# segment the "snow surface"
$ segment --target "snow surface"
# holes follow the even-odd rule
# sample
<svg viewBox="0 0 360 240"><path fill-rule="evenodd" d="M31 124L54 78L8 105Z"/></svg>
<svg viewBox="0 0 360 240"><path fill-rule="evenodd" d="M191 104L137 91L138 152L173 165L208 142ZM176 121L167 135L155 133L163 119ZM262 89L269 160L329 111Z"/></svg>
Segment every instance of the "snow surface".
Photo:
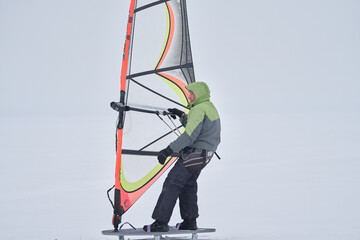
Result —
<svg viewBox="0 0 360 240"><path fill-rule="evenodd" d="M350 0L277 1L223 1L188 0L188 8L193 55L197 80L207 82L212 92L212 98L220 113L222 121L222 142L218 150L221 160L214 158L199 178L199 202L200 210L199 227L216 227L217 232L207 236L212 239L277 240L360 240L360 81L360 29L359 2ZM129 1L44 1L0 0L0 192L0 239L10 240L115 239L101 234L101 230L111 229L112 209L105 192L114 182L116 113L109 107L109 103L119 98L119 80L122 51ZM161 188L165 175L124 215L124 219L139 227L152 222L151 214ZM180 216L176 207L170 224L180 222Z"/></svg>

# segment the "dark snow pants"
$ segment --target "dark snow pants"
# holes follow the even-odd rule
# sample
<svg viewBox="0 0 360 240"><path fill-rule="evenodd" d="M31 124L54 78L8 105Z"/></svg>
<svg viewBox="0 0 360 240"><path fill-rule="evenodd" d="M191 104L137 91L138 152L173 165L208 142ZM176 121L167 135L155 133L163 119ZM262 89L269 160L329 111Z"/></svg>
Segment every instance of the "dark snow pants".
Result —
<svg viewBox="0 0 360 240"><path fill-rule="evenodd" d="M200 174L201 169L195 172L191 172L184 166L183 162L179 159L169 173L164 183L162 191L160 195L156 206L153 213L152 218L163 223L169 224L170 219L177 200L179 197L180 210L181 218L185 220L186 219L196 219L199 215L198 216L197 193L197 180Z"/></svg>

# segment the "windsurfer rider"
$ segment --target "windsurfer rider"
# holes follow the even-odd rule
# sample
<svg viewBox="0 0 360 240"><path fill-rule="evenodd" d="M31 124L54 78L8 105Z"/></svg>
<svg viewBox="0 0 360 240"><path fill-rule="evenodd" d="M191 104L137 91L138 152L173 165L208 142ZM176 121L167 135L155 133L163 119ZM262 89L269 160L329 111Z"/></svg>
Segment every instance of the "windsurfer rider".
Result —
<svg viewBox="0 0 360 240"><path fill-rule="evenodd" d="M174 108L167 110L180 118L181 122L185 128L184 133L168 146L159 152L158 160L161 164L165 163L167 158L176 152L180 153L180 157L169 173L163 185L163 188L152 215L155 222L150 225L145 225L143 229L148 232L167 232L169 229L168 225L177 200L179 198L180 212L183 222L176 226L181 230L197 230L197 225L196 220L199 216L198 212L197 197L197 180L201 171L210 161L220 142L220 117L214 105L210 100L210 91L206 83L202 82L195 82L185 86L189 93L188 97L190 102L189 104L190 112L186 114L180 110Z"/></svg>

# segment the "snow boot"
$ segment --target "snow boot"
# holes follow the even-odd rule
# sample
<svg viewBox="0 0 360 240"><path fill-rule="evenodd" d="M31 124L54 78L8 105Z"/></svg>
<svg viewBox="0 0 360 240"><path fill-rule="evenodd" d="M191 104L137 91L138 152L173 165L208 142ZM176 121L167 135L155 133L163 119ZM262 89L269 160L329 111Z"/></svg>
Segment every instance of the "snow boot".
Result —
<svg viewBox="0 0 360 240"><path fill-rule="evenodd" d="M180 230L197 230L197 226L196 219L191 219L189 220L185 220L181 223L177 224L177 228Z"/></svg>
<svg viewBox="0 0 360 240"><path fill-rule="evenodd" d="M167 224L163 223L160 222L156 220L155 222L150 225L145 225L143 228L144 231L149 232L168 232L169 230L169 226Z"/></svg>

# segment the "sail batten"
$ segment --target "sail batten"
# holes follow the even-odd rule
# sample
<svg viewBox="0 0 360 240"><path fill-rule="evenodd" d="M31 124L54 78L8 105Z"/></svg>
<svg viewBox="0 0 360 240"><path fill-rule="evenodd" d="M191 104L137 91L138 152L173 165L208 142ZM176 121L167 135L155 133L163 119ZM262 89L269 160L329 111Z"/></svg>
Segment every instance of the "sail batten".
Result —
<svg viewBox="0 0 360 240"><path fill-rule="evenodd" d="M170 0L158 0L160 1L156 1L154 2L143 6L135 9L134 12L135 13L137 13L138 12L154 6L164 3Z"/></svg>
<svg viewBox="0 0 360 240"><path fill-rule="evenodd" d="M193 67L193 63L185 63L187 64L180 65L169 67L163 68L159 68L154 70L150 70L133 74L127 76L126 78L129 79L141 76L157 73L161 72L165 72L178 69L184 69L189 70L187 69Z"/></svg>

